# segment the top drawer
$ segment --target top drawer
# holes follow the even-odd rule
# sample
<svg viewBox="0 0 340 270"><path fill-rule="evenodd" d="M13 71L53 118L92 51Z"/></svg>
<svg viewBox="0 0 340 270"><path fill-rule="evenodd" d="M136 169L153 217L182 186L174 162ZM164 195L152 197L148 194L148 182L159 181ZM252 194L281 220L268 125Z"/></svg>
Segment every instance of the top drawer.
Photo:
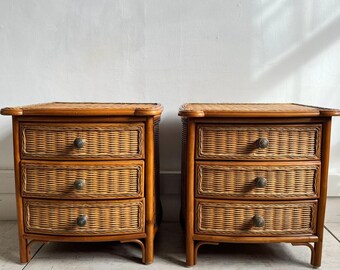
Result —
<svg viewBox="0 0 340 270"><path fill-rule="evenodd" d="M199 124L197 127L197 136L196 159L214 159L237 160L247 160L251 159L264 160L272 159L285 160L291 160L295 159L302 160L316 160L320 158L321 136L321 124L293 125L254 125L210 124Z"/></svg>
<svg viewBox="0 0 340 270"><path fill-rule="evenodd" d="M140 159L144 158L144 123L121 123L99 124L63 123L22 123L20 127L21 157L29 159L124 159Z"/></svg>

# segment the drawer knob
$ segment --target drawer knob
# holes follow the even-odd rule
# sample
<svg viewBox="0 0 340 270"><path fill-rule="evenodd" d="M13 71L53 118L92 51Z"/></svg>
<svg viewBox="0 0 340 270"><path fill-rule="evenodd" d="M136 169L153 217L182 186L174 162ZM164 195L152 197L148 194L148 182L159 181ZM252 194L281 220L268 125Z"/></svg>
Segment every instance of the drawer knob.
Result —
<svg viewBox="0 0 340 270"><path fill-rule="evenodd" d="M255 186L258 188L262 188L266 187L267 183L267 179L263 177L257 177L255 180Z"/></svg>
<svg viewBox="0 0 340 270"><path fill-rule="evenodd" d="M269 140L266 138L259 138L257 142L257 144L258 148L263 149L267 148L269 144Z"/></svg>
<svg viewBox="0 0 340 270"><path fill-rule="evenodd" d="M81 138L76 138L73 143L74 147L80 149L84 147L85 143L85 141Z"/></svg>
<svg viewBox="0 0 340 270"><path fill-rule="evenodd" d="M77 225L81 227L85 226L87 222L87 216L85 215L80 215L77 219Z"/></svg>
<svg viewBox="0 0 340 270"><path fill-rule="evenodd" d="M263 227L265 224L264 218L259 215L256 214L253 218L253 223L255 227Z"/></svg>
<svg viewBox="0 0 340 270"><path fill-rule="evenodd" d="M85 180L83 179L77 179L76 181L75 179L74 185L75 189L80 190L82 190L85 186Z"/></svg>

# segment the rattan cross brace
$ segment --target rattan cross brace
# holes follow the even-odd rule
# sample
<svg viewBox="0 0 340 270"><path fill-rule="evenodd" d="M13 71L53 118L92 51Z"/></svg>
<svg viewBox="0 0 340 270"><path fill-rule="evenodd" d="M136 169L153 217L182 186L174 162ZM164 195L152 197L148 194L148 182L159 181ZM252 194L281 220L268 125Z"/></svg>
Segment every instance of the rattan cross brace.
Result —
<svg viewBox="0 0 340 270"><path fill-rule="evenodd" d="M140 240L138 239L134 239L136 240L128 240L120 241L120 243L136 243L141 247L142 255L142 263L146 264L145 263L145 247L144 243Z"/></svg>
<svg viewBox="0 0 340 270"><path fill-rule="evenodd" d="M195 245L194 261L194 265L196 265L197 261L198 249L203 245L219 245L219 243L217 242L209 242L199 241L201 242L197 242Z"/></svg>
<svg viewBox="0 0 340 270"><path fill-rule="evenodd" d="M48 241L32 240L28 242L27 240L25 241L29 243L27 243L26 248L26 255L28 260L32 259L31 258L31 254L30 253L31 249L31 245L34 243L38 242L42 243L46 244L44 243L49 243L49 241Z"/></svg>
<svg viewBox="0 0 340 270"><path fill-rule="evenodd" d="M311 264L313 264L315 252L314 251L314 246L310 243L292 243L293 246L306 246L310 249L311 253Z"/></svg>

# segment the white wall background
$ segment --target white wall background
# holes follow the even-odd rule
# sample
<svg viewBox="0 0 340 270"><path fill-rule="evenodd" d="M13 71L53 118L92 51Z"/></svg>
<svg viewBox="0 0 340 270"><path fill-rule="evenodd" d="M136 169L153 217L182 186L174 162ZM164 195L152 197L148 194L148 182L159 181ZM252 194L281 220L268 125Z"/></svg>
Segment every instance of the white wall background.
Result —
<svg viewBox="0 0 340 270"><path fill-rule="evenodd" d="M161 126L161 162L163 191L162 198L165 204L165 219L175 219L177 215L169 204L178 206L180 158L180 120L177 116L178 107L185 102L295 102L340 108L340 1L336 0L208 0L26 0L0 0L0 107L55 101L150 102L161 102L165 108ZM0 218L15 218L11 129L11 117L0 117ZM340 195L340 117L333 120L332 147L330 169L331 195Z"/></svg>

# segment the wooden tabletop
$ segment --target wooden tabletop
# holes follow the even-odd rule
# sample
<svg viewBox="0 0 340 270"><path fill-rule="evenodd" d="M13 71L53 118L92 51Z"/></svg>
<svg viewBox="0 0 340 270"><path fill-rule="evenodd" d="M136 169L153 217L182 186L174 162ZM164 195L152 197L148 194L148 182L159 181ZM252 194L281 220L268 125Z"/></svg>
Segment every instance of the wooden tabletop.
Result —
<svg viewBox="0 0 340 270"><path fill-rule="evenodd" d="M157 103L109 103L71 102L70 103L64 102L55 102L51 103L46 103L30 105L18 107L9 107L1 109L1 115L7 115L18 116L22 115L33 116L77 116L111 116L115 115L130 116L138 115L139 116L150 116L159 115L162 113L163 107Z"/></svg>
<svg viewBox="0 0 340 270"><path fill-rule="evenodd" d="M186 117L310 117L325 116L327 117L340 115L340 110L336 109L324 108L291 103L188 103L182 105L179 110L179 116Z"/></svg>

